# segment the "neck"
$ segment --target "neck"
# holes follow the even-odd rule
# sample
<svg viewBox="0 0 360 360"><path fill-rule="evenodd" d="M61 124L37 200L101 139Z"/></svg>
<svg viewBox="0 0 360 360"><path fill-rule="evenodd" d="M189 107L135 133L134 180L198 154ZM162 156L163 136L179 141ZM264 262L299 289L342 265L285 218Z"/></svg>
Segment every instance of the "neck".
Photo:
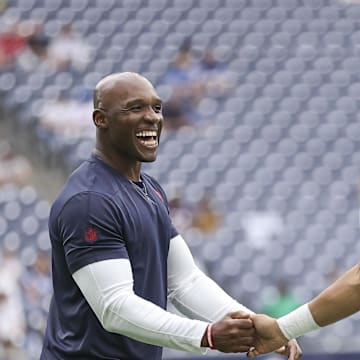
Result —
<svg viewBox="0 0 360 360"><path fill-rule="evenodd" d="M105 154L100 148L95 148L93 152L94 155L99 158L122 175L132 181L140 181L141 162L133 162L131 163L124 160L120 161L114 157L108 154Z"/></svg>

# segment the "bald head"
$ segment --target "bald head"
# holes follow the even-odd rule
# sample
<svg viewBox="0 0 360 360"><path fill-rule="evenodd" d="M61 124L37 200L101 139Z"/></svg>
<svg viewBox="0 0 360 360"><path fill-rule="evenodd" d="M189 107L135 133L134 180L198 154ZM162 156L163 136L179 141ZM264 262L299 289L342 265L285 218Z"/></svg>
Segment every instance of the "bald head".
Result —
<svg viewBox="0 0 360 360"><path fill-rule="evenodd" d="M93 100L94 108L107 108L111 100L115 93L122 91L126 92L126 89L131 85L137 84L137 83L146 85L147 86L153 88L153 86L149 80L137 73L133 72L123 72L121 73L114 73L107 76L101 79L97 84L94 90L93 96Z"/></svg>
<svg viewBox="0 0 360 360"><path fill-rule="evenodd" d="M160 135L163 125L162 102L151 82L137 73L125 72L108 75L100 80L94 89L94 100L93 121L96 128L96 150L123 174L128 172L129 177L139 178L140 163L154 161L156 158Z"/></svg>

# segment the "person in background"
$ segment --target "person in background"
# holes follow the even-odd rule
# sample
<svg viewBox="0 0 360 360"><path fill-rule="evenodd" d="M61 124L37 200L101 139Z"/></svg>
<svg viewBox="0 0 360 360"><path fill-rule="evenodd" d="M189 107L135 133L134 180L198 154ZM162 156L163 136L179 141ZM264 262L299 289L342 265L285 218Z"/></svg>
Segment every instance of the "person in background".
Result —
<svg viewBox="0 0 360 360"><path fill-rule="evenodd" d="M5 247L2 252L2 258L0 262L1 265L0 270L0 358L2 355L4 359L13 360L19 360L23 359L24 354L22 349L25 341L25 316L19 283L19 280L23 270L23 268L16 251Z"/></svg>
<svg viewBox="0 0 360 360"><path fill-rule="evenodd" d="M36 69L40 67L47 68L53 68L53 65L51 63L48 51L49 46L51 42L49 37L45 35L42 23L29 21L26 25L26 31L27 35L26 39L27 41L27 45L25 49L20 53L16 60L16 65L26 73L30 73Z"/></svg>
<svg viewBox="0 0 360 360"><path fill-rule="evenodd" d="M184 203L183 197L179 194L176 194L169 199L169 210L172 221L174 225L179 232L182 233L186 230L191 227L192 217L192 212L189 206Z"/></svg>
<svg viewBox="0 0 360 360"><path fill-rule="evenodd" d="M191 49L191 39L187 38L181 45L176 55L174 60L170 65L164 77L164 83L171 88L170 96L164 104L164 115L167 120L164 126L168 129L175 130L184 126L192 126L198 119L196 108L197 103L203 94L203 87L200 80L195 75L197 67L197 62Z"/></svg>
<svg viewBox="0 0 360 360"><path fill-rule="evenodd" d="M28 265L20 279L24 308L27 320L26 342L25 346L26 352L32 356L31 358L38 358L41 350L42 340L45 332L46 322L52 290L51 271L50 256L47 251L43 251L39 250L33 263Z"/></svg>
<svg viewBox="0 0 360 360"><path fill-rule="evenodd" d="M221 215L212 203L211 198L209 194L205 194L203 197L195 207L193 211L193 215L192 226L193 226L199 229L203 232L208 234L212 233L216 231L220 225L221 221Z"/></svg>
<svg viewBox="0 0 360 360"><path fill-rule="evenodd" d="M12 64L19 55L26 47L27 43L25 37L20 34L19 29L20 23L15 23L8 26L5 30L0 33L0 69L3 69L7 67L12 65ZM0 3L0 9L1 7L1 1Z"/></svg>
<svg viewBox="0 0 360 360"><path fill-rule="evenodd" d="M279 317L286 314L300 306L300 303L295 296L291 291L289 287L289 283L285 279L281 279L277 284L277 295L273 298L272 298L264 304L260 311L261 312L275 318Z"/></svg>
<svg viewBox="0 0 360 360"><path fill-rule="evenodd" d="M64 25L61 30L59 34L55 37L49 47L49 56L51 60L54 64L56 68L60 70L65 69L73 68L74 70L83 71L90 61L90 47L87 43L85 39L82 38L77 34L74 31L70 23Z"/></svg>

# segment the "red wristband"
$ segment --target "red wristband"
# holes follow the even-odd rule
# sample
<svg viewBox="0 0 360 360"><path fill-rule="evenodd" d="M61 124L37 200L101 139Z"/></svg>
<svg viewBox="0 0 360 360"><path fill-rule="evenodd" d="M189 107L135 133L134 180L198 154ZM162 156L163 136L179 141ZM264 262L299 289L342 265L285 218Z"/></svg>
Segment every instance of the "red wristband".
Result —
<svg viewBox="0 0 360 360"><path fill-rule="evenodd" d="M213 339L212 328L213 324L209 324L207 328L207 333L206 333L208 344L210 349L215 349Z"/></svg>

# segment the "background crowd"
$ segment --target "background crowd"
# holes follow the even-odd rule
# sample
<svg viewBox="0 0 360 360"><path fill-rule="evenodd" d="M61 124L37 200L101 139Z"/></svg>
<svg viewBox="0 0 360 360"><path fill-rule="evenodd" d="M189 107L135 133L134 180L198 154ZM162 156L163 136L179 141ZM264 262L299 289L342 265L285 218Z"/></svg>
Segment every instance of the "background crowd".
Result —
<svg viewBox="0 0 360 360"><path fill-rule="evenodd" d="M242 303L254 309L277 317L308 300L358 260L360 133L359 110L360 100L360 27L360 5L356 1L310 0L121 0L77 0L2 0L0 4L0 252L0 359L32 360L38 359L51 291L50 247L47 232L47 220L50 204L61 185L61 180L88 156L94 145L94 127L91 120L92 88L101 77L113 71L137 71L149 77L164 100L165 130L158 161L146 167L146 171L158 178L167 190L174 222L190 245L199 265ZM332 327L304 337L300 342L304 351L321 352L359 351L360 316L355 316ZM179 356L179 352L167 351L167 357Z"/></svg>

